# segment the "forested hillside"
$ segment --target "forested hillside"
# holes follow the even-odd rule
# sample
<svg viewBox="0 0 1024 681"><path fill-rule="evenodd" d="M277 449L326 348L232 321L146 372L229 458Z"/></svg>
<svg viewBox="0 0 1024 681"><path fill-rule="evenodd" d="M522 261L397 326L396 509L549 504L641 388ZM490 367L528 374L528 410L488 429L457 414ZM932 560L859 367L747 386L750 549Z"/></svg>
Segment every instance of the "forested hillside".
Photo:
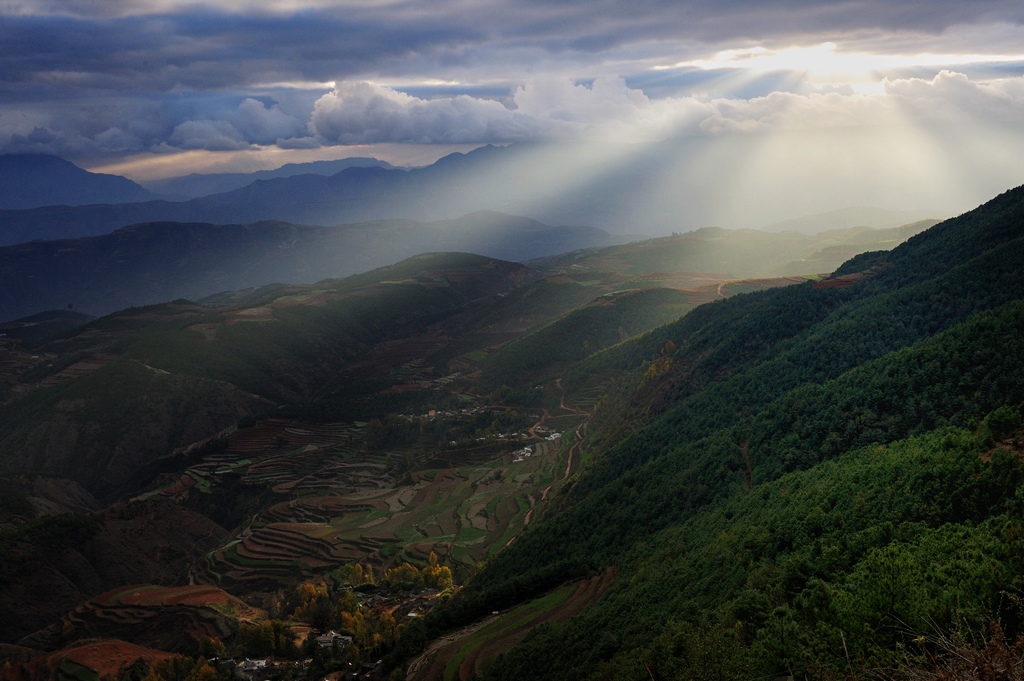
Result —
<svg viewBox="0 0 1024 681"><path fill-rule="evenodd" d="M465 253L427 253L369 272L309 285L273 285L124 310L96 319L68 310L7 323L0 338L0 606L14 614L2 626L4 681L45 681L62 670L174 681L236 678L238 658L274 656L280 678L502 679L941 678L966 660L1020 655L1024 574L1024 187L885 250L925 226L805 242L796 258L797 235L777 235L776 249L718 230L569 253L524 265ZM713 271L731 249L752 273L821 263L830 247L859 252L828 275L813 271L749 280ZM132 658L78 656L97 638ZM488 216L447 225L461 233Z"/></svg>
<svg viewBox="0 0 1024 681"><path fill-rule="evenodd" d="M831 280L742 295L700 307L678 321L586 358L563 372L569 390L603 386L584 455L592 462L556 500L549 514L491 561L459 598L427 620L428 632L522 601L570 579L615 566L616 582L607 595L578 618L542 627L485 671L484 678L743 678L796 674L832 679L873 670L942 665L952 643L982 642L994 621L1011 637L1021 626L1021 411L1024 395L1024 187L908 240L890 253L861 259L865 267L847 266Z"/></svg>

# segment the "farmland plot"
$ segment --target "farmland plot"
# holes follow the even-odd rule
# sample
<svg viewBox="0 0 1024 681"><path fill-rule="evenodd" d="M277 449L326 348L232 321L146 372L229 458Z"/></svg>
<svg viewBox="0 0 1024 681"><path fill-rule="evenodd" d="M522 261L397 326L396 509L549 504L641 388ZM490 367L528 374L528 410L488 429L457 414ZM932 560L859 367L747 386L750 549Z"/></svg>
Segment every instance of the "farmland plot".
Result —
<svg viewBox="0 0 1024 681"><path fill-rule="evenodd" d="M306 425L281 420L242 430L231 436L227 449L207 457L164 491L218 494L218 483L227 476L238 476L243 484L263 487L271 496L270 502L221 547L210 553L195 578L235 591L269 593L353 562L370 564L381 570L403 562L422 564L433 551L457 572L467 573L494 552L510 543L536 515L566 474L571 435L498 442L487 445L434 451L408 450L385 452L368 450L362 443L363 424Z"/></svg>

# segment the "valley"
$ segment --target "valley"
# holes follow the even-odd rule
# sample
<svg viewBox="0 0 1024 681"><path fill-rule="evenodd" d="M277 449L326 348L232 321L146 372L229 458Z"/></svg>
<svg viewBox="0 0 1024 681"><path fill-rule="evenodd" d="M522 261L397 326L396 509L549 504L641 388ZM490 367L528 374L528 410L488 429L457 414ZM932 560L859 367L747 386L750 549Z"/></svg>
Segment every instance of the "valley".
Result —
<svg viewBox="0 0 1024 681"><path fill-rule="evenodd" d="M820 678L841 678L847 669L925 668L941 654L898 659L930 621L945 632L1000 621L1015 636L1021 613L1008 594L1019 593L1017 492L1021 479L1021 285L1019 271L1023 196L1018 188L955 220L801 237L714 229L515 262L472 253L428 252L377 269L309 284L275 283L122 309L98 318L53 314L9 322L0 347L0 537L0 604L13 615L2 626L6 680L44 679L197 681L252 673L242 659L275 660L278 678L497 679L669 678L711 673L740 677L802 669ZM899 563L916 598L886 605L877 565Z"/></svg>

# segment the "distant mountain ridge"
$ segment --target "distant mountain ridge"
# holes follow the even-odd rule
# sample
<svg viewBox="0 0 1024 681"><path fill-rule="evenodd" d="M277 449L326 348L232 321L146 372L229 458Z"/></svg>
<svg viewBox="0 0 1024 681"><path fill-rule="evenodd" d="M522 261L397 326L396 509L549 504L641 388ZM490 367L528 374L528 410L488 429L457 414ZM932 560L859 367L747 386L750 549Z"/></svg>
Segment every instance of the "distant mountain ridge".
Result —
<svg viewBox="0 0 1024 681"><path fill-rule="evenodd" d="M458 251L523 262L548 270L572 267L599 270L611 268L633 276L700 271L717 272L728 279L829 273L852 256L870 250L888 250L933 224L927 221L889 230L852 229L809 235L709 228L681 235L627 243L630 238L587 227L555 227L530 219L481 210L451 221L382 220L326 227L275 221L218 225L200 222L156 222L127 226L107 235L50 241L36 241L0 248L0 322L70 305L86 313L101 315L126 307L158 303L180 298L197 299L217 293L278 283L301 284L363 272L424 252Z"/></svg>
<svg viewBox="0 0 1024 681"><path fill-rule="evenodd" d="M388 169L396 169L390 164L375 158L365 157L353 157L344 159L285 164L277 169L263 170L246 173L194 173L187 175L149 181L144 183L147 188L156 193L170 196L177 195L190 199L239 189L255 181L295 176L304 174L329 176L351 167L376 167Z"/></svg>
<svg viewBox="0 0 1024 681"><path fill-rule="evenodd" d="M0 246L39 240L49 240L102 235L128 225L164 221L233 224L275 220L306 224L330 225L384 219L433 219L458 217L451 214L452 205L472 206L458 215L488 208L488 202L481 200L460 201L456 195L472 195L476 189L463 183L477 173L481 164L501 150L483 147L469 154L453 154L428 167L409 171L376 167L349 167L330 177L313 174L258 180L238 189L181 202L150 200L135 203L75 206L53 205L24 210L0 211ZM446 192L441 185L452 188Z"/></svg>
<svg viewBox="0 0 1024 681"><path fill-rule="evenodd" d="M568 144L554 147L530 145L484 146L467 153L453 153L424 168L400 169L372 159L351 159L287 165L275 170L246 174L191 175L148 184L168 195L146 195L131 202L73 206L53 205L0 213L0 246L38 239L74 238L108 233L125 225L156 221L246 223L269 220L328 225L386 219L442 220L485 209L520 215L549 224L590 225L617 233L666 234L693 230L719 222L712 205L727 199L717 189L680 182L673 183L671 191L653 192L676 167L681 148L669 145L640 153L627 145L600 154ZM764 231L799 231L812 234L825 230L858 227L890 227L933 216L935 211L890 211L874 208L849 208L768 225ZM571 172L565 164L576 163Z"/></svg>
<svg viewBox="0 0 1024 681"><path fill-rule="evenodd" d="M132 181L121 176L92 173L56 156L37 154L0 154L0 210L21 210L55 205L74 206L93 204L118 204L151 200L156 198L153 193Z"/></svg>
<svg viewBox="0 0 1024 681"><path fill-rule="evenodd" d="M222 224L277 220L306 224L328 225L386 219L442 220L486 209L521 215L549 224L593 225L617 233L660 233L707 222L695 197L706 197L707 190L679 185L639 219L635 215L664 168L673 161L667 151L657 158L615 165L593 175L575 179L546 156L540 157L532 147L482 147L465 154L453 153L426 167L407 170L379 167L350 167L330 176L308 174L259 180L231 191L178 202L158 200L119 205L51 206L25 210L0 212L0 246L40 239L74 238L104 234L126 225L160 221L199 222Z"/></svg>
<svg viewBox="0 0 1024 681"><path fill-rule="evenodd" d="M356 274L425 252L458 251L518 261L622 240L590 227L553 227L528 219L491 212L480 212L452 220L429 222L396 220L324 227L269 221L247 224L226 224L159 222L133 225L105 235L75 239L31 242L0 248L0 321L71 306L92 314L105 314L124 308L183 298L195 299L220 292L278 283L308 283Z"/></svg>

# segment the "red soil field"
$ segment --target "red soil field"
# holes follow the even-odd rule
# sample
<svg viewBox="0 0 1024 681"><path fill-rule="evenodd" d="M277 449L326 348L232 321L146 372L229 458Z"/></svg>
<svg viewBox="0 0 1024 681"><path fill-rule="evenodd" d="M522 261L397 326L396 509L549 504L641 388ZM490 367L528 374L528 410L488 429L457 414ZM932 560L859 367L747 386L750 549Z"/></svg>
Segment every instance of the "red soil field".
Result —
<svg viewBox="0 0 1024 681"><path fill-rule="evenodd" d="M131 664L137 659L141 658L151 665L175 655L163 651L137 646L120 640L96 640L35 658L26 663L4 671L0 677L5 681L57 681L59 668L65 660L87 667L97 673L99 677L116 677L118 671L123 667Z"/></svg>
<svg viewBox="0 0 1024 681"><path fill-rule="evenodd" d="M121 587L96 597L95 601L103 603L117 603L123 605L155 606L164 605L185 605L192 606L215 605L223 605L229 602L230 596L225 592L215 587L209 586L155 587L145 585L131 591L131 587Z"/></svg>

